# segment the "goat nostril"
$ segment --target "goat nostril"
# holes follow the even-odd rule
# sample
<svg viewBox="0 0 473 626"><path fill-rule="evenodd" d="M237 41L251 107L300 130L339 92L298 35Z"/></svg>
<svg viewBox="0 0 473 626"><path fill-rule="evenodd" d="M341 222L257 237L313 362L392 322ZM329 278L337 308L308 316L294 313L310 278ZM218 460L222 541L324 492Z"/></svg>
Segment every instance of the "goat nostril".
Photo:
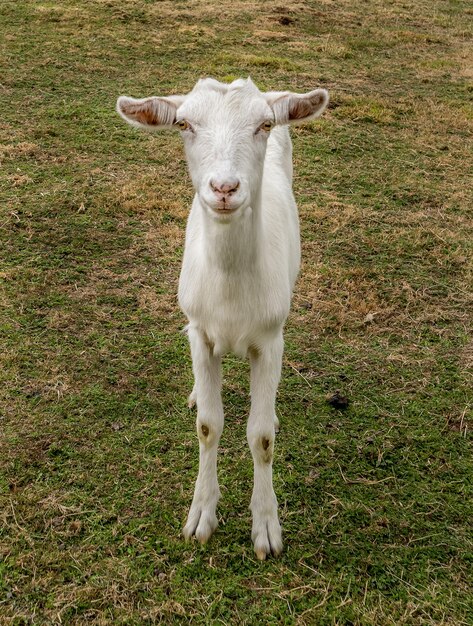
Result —
<svg viewBox="0 0 473 626"><path fill-rule="evenodd" d="M236 191L240 185L240 181L234 179L229 181L221 182L216 182L210 179L209 184L212 190L216 193L226 195L230 195Z"/></svg>

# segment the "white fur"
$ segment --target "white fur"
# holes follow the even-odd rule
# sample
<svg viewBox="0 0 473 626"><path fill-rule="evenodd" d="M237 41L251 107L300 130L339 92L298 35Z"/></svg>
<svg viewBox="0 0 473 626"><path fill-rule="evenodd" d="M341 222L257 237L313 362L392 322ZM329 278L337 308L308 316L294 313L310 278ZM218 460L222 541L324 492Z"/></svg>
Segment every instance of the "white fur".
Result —
<svg viewBox="0 0 473 626"><path fill-rule="evenodd" d="M283 348L283 326L289 311L292 292L299 268L300 254L298 214L292 191L292 147L287 125L278 125L269 132L262 125L268 121L279 124L298 123L320 115L328 101L328 93L321 89L302 95L281 92L261 93L249 79L226 85L211 79L200 80L187 96L138 100L121 97L116 105L121 116L134 125L161 127L176 122L190 125L182 131L190 174L196 191L187 225L185 250L179 286L179 303L189 320L188 329L195 382L188 404L197 404L197 431L199 439L200 461L194 496L183 533L186 539L194 535L204 543L217 527L216 506L220 494L217 477L217 450L224 419L221 395L221 356L230 351L251 360L251 408L246 431L254 463L254 487L251 503L253 522L252 538L257 557L263 559L270 553L279 554L283 548L272 479L272 462L276 427L275 398L280 377ZM142 102L147 114L137 117Z"/></svg>

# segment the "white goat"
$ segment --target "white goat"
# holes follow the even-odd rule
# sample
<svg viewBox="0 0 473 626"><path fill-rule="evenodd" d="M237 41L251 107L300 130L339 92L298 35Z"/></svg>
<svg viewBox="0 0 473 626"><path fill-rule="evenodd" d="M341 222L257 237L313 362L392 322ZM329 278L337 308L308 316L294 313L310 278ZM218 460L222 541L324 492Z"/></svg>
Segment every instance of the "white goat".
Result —
<svg viewBox="0 0 473 626"><path fill-rule="evenodd" d="M179 286L179 303L189 320L188 329L195 383L189 399L190 406L197 402L197 430L200 452L199 470L193 499L183 533L187 539L194 535L204 544L217 527L216 506L220 495L217 477L217 449L223 427L224 415L221 397L221 356L230 351L251 360L251 407L247 429L247 436L254 463L254 487L250 506L253 518L252 537L257 558L262 559L282 551L281 531L272 481L273 446L278 422L275 413L275 398L280 377L283 348L283 326L289 311L292 292L299 268L300 248L298 214L292 191L292 146L287 125L318 117L328 104L328 93L320 88L303 95L286 92L260 92L250 79L223 84L213 79L202 79L188 95L139 99L119 97L116 110L129 124L149 128L175 127L181 131L191 178L196 192L188 220L184 256Z"/></svg>

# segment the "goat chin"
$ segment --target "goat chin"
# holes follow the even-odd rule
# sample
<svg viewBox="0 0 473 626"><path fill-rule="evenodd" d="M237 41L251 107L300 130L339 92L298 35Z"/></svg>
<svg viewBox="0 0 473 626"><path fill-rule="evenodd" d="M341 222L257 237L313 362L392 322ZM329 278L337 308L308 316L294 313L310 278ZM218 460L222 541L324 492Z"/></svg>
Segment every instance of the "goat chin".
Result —
<svg viewBox="0 0 473 626"><path fill-rule="evenodd" d="M254 486L250 506L253 518L252 538L256 555L259 559L282 552L282 540L272 479L272 465L276 427L280 426L275 413L275 399L280 377L283 351L283 327L289 311L292 292L300 264L299 220L292 189L292 146L287 125L317 118L328 104L328 93L321 88L304 94L285 92L262 93L250 79L224 84L211 78L198 82L192 91L185 95L137 99L125 97L118 98L117 111L131 125L156 128L175 125L181 130L188 166L196 193L188 218L185 247L179 285L179 304L190 322L186 328L191 350L195 383L189 398L189 406L197 405L197 431L200 452L199 467L193 499L183 533L187 540L193 536L204 544L217 527L216 507L220 494L217 477L217 449L223 426L224 415L221 394L221 357L229 351L250 359L251 369L251 406L247 429L247 437L254 463Z"/></svg>

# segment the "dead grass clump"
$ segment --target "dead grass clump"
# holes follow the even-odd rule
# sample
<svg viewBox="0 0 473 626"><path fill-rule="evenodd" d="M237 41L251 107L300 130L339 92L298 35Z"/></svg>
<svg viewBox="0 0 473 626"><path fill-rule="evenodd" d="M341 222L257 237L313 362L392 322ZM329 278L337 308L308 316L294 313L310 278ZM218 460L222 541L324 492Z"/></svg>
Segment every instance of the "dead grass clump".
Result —
<svg viewBox="0 0 473 626"><path fill-rule="evenodd" d="M179 35L186 38L191 37L197 38L199 41L203 36L209 40L213 40L217 38L218 34L214 29L205 26L201 24L186 24L178 26L178 31Z"/></svg>
<svg viewBox="0 0 473 626"><path fill-rule="evenodd" d="M50 310L47 314L47 327L52 330L59 331L66 331L72 329L73 327L77 327L78 318L76 312L68 311L59 308Z"/></svg>
<svg viewBox="0 0 473 626"><path fill-rule="evenodd" d="M353 96L339 95L336 102L336 107L333 114L334 118L345 119L357 122L367 122L383 124L390 124L396 119L396 113L391 103L379 98L375 98L371 96Z"/></svg>
<svg viewBox="0 0 473 626"><path fill-rule="evenodd" d="M185 199L189 197L191 185L184 174L176 176L176 170L170 171L166 168L162 170L155 167L146 167L145 171L128 172L126 183L117 189L110 199L119 203L125 209L146 217L159 220L160 216L167 212L184 219L187 215L188 209L185 205ZM179 163L181 157L174 154L169 156L169 159Z"/></svg>
<svg viewBox="0 0 473 626"><path fill-rule="evenodd" d="M23 174L16 174L8 176L8 180L9 180L13 187L19 187L30 184L34 182L32 178L30 176Z"/></svg>
<svg viewBox="0 0 473 626"><path fill-rule="evenodd" d="M321 221L328 229L331 235L336 235L341 231L345 231L355 227L359 227L372 222L376 217L375 211L370 207L351 204L345 200L341 201L327 197L323 203L313 204L312 203L301 206L301 219L303 223L305 215L314 221Z"/></svg>
<svg viewBox="0 0 473 626"><path fill-rule="evenodd" d="M176 296L171 294L158 294L155 287L142 287L139 292L138 297L139 307L155 317L161 319L168 319L178 308Z"/></svg>
<svg viewBox="0 0 473 626"><path fill-rule="evenodd" d="M149 228L144 237L143 242L146 246L150 254L158 261L162 264L166 260L175 264L175 251L178 246L182 246L184 242L184 226L171 222L161 222ZM176 271L176 266L172 268Z"/></svg>
<svg viewBox="0 0 473 626"><path fill-rule="evenodd" d="M304 261L302 265L300 277L294 298L294 309L293 318L308 325L312 332L316 334L329 332L334 330L338 332L355 328L360 330L366 325L368 314L374 318L368 318L378 324L385 322L390 318L394 311L393 305L381 297L379 291L379 284L370 276L365 268L353 268L349 271L344 268L333 266L328 272L324 263L308 263Z"/></svg>
<svg viewBox="0 0 473 626"><path fill-rule="evenodd" d="M285 42L290 40L290 36L285 32L275 30L261 29L255 29L253 32L253 37L250 41L254 43L261 42L269 42L273 41L280 42Z"/></svg>
<svg viewBox="0 0 473 626"><path fill-rule="evenodd" d="M430 146L432 146L432 137L445 134L446 138L450 139L450 135L456 132L473 132L473 116L471 108L464 105L442 101L436 98L430 98L428 99L418 100L412 103L414 119L413 121L416 125L417 135L420 131L421 137L425 140L430 137Z"/></svg>
<svg viewBox="0 0 473 626"><path fill-rule="evenodd" d="M349 48L340 41L336 39L330 34L322 36L317 40L314 41L313 44L318 52L330 58L341 59L347 58L351 55Z"/></svg>
<svg viewBox="0 0 473 626"><path fill-rule="evenodd" d="M21 460L30 464L43 463L46 459L47 452L55 440L51 435L32 435L28 433L24 433L22 436L22 441L21 450L15 454L16 458ZM10 484L10 491L14 493L17 489L17 484L14 478ZM4 452L4 459L9 459L11 456L6 449ZM38 393L35 388L32 393Z"/></svg>
<svg viewBox="0 0 473 626"><path fill-rule="evenodd" d="M73 7L56 5L52 5L48 3L43 4L37 4L34 8L37 18L49 22L54 22L58 23L65 22L73 22L79 20L85 20L91 17L85 8L79 7Z"/></svg>
<svg viewBox="0 0 473 626"><path fill-rule="evenodd" d="M93 303L100 296L120 296L124 297L130 294L130 278L137 278L127 273L118 273L113 269L94 264L89 273L87 282L79 286L75 285L69 286L66 289L72 300L76 300Z"/></svg>
<svg viewBox="0 0 473 626"><path fill-rule="evenodd" d="M270 70L281 70L297 72L301 71L302 67L297 63L286 57L267 54L265 55L259 55L246 53L228 52L220 53L216 59L216 64L223 64L241 68L245 68L245 71L251 71L252 68L266 68Z"/></svg>
<svg viewBox="0 0 473 626"><path fill-rule="evenodd" d="M23 141L16 144L6 144L0 145L0 160L3 156L7 156L12 159L18 158L29 157L37 155L40 149L38 144L31 142L27 141Z"/></svg>
<svg viewBox="0 0 473 626"><path fill-rule="evenodd" d="M462 349L460 355L460 364L462 371L468 378L473 379L473 340L470 340Z"/></svg>

